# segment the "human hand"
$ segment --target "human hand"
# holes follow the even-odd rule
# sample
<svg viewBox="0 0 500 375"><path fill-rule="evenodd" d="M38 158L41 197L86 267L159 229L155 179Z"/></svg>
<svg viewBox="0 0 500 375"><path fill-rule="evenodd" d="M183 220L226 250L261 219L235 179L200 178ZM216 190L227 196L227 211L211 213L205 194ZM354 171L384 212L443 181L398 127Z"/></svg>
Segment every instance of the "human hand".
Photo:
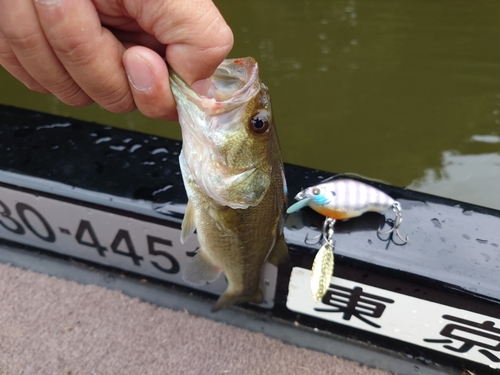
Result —
<svg viewBox="0 0 500 375"><path fill-rule="evenodd" d="M206 89L205 79L212 75L216 68L228 54L233 44L232 32L211 0L0 0L0 64L15 77L32 90L44 93L51 93L68 105L83 106L95 102L111 112L127 112L137 108L148 117L172 120L177 118L174 99L171 92L165 60L190 85L200 92Z"/></svg>

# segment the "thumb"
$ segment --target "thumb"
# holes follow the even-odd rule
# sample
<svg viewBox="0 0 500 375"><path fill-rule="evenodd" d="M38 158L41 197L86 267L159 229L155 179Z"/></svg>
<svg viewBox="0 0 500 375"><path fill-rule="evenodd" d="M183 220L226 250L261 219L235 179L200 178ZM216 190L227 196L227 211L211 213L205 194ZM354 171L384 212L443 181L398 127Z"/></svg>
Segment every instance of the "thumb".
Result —
<svg viewBox="0 0 500 375"><path fill-rule="evenodd" d="M129 0L124 2L128 11L143 29L155 37L158 41L166 46L165 57L168 64L190 85L198 81L202 81L194 86L200 91L207 85L202 82L213 74L215 70L226 57L233 46L233 33L214 4L211 0L192 0L186 1L164 0L153 0L145 1Z"/></svg>

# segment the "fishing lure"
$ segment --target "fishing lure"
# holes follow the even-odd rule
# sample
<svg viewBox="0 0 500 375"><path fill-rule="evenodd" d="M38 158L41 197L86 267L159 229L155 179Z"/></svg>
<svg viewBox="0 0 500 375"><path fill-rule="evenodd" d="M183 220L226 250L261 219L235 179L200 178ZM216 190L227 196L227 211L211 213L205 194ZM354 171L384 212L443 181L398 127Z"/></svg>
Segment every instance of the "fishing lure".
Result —
<svg viewBox="0 0 500 375"><path fill-rule="evenodd" d="M311 290L314 301L318 302L324 295L328 289L330 279L333 273L334 263L334 253L335 243L333 239L333 227L336 221L357 217L369 211L382 213L391 207L397 218L392 221L392 228L385 232L378 229L378 235L388 235L391 240L394 232L405 245L408 241L408 235L404 240L399 231L399 227L402 221L401 205L388 195L377 189L360 181L342 178L312 186L299 192L294 199L299 200L287 209L288 214L295 212L306 206L325 216L322 231L319 236L323 236L323 244L317 253L313 263L311 277Z"/></svg>
<svg viewBox="0 0 500 375"><path fill-rule="evenodd" d="M342 178L318 184L305 189L299 192L294 199L299 200L287 209L288 214L295 212L304 207L308 206L317 212L325 216L338 220L345 220L359 216L366 212L376 212L381 213L392 207L393 212L395 213L396 219L390 221L392 228L385 232L378 230L379 234L388 235L396 234L398 238L402 241L402 246L408 242L408 235L404 239L399 232L399 227L402 221L402 212L400 204L391 197L383 192L367 184L356 180Z"/></svg>

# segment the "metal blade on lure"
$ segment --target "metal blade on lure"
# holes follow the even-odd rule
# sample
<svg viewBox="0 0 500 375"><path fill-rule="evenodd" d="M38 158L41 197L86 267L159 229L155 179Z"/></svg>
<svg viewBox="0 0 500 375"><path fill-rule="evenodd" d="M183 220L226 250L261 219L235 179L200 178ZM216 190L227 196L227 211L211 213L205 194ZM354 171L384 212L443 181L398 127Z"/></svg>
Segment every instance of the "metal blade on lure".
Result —
<svg viewBox="0 0 500 375"><path fill-rule="evenodd" d="M311 277L311 290L314 301L316 302L320 301L328 289L333 272L334 266L334 259L333 248L330 243L326 242L319 250L316 255L313 263Z"/></svg>

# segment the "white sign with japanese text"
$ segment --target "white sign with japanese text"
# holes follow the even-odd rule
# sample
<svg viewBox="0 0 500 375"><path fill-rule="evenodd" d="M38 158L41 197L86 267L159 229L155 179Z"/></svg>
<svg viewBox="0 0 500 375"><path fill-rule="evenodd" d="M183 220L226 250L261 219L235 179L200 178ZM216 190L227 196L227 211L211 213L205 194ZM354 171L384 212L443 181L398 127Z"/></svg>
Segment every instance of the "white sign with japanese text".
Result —
<svg viewBox="0 0 500 375"><path fill-rule="evenodd" d="M294 267L290 279L287 306L290 310L396 339L487 365L500 370L500 320L476 313L412 297L337 277L332 277L330 286L322 300L316 303L313 300L310 288L311 270Z"/></svg>

